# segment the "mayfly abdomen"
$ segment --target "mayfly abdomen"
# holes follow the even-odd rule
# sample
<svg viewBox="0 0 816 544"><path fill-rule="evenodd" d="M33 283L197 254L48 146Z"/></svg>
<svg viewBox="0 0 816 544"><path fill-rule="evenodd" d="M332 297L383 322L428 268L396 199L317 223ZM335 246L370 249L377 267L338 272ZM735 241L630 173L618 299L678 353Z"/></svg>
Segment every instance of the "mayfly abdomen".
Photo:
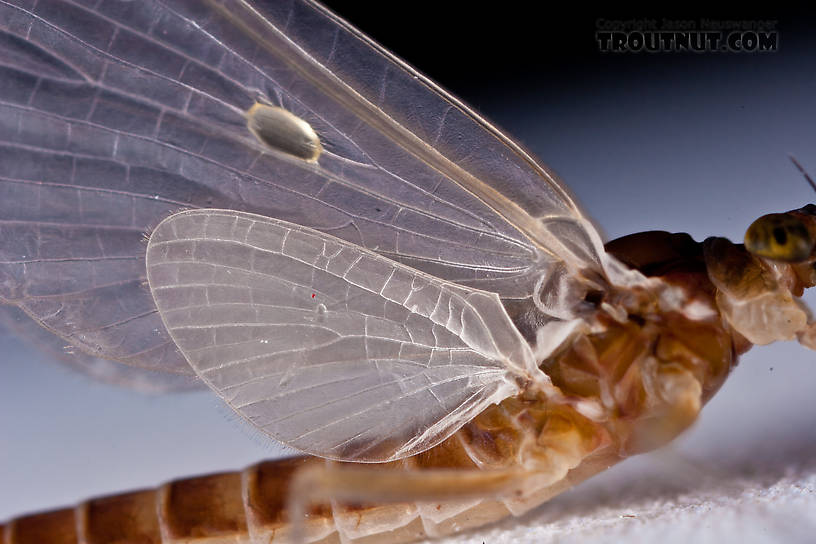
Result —
<svg viewBox="0 0 816 544"><path fill-rule="evenodd" d="M288 490L293 477L299 469L331 463L318 458L298 457L259 463L240 472L223 473L174 481L157 488L90 500L76 507L18 518L0 527L3 544L30 544L47 542L60 544L127 542L166 544L180 542L217 544L222 543L289 542L291 527L287 506ZM306 541L323 543L356 541L393 543L449 534L524 512L568 486L564 473L586 453L601 442L585 430L573 433L578 440L568 440L560 447L573 446L571 451L558 453L552 458L562 465L544 487L529 487L526 499L494 500L490 498L451 502L381 504L316 504L309 507L305 523ZM513 401L490 409L440 445L422 454L397 462L373 465L372 477L378 471L451 469L472 470L520 462L521 443L534 443L549 434L550 442L570 436L571 419L583 419L576 414L560 409L548 413L538 402Z"/></svg>

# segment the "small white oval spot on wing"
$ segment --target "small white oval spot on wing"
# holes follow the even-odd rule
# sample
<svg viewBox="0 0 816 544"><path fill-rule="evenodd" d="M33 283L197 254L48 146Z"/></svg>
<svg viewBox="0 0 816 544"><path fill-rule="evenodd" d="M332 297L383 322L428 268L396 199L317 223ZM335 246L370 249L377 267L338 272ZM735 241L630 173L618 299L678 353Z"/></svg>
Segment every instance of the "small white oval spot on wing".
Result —
<svg viewBox="0 0 816 544"><path fill-rule="evenodd" d="M256 103L247 112L247 126L257 139L272 149L308 161L316 161L322 152L322 148L319 138L309 123L283 108Z"/></svg>
<svg viewBox="0 0 816 544"><path fill-rule="evenodd" d="M443 281L321 232L276 219L228 210L197 210L178 213L163 221L151 234L147 252L147 273L151 291L168 331L197 374L238 413L281 442L307 453L334 459L377 462L391 460L424 451L449 436L484 408L517 392L517 376L528 376L534 363L529 348L510 321L497 295Z"/></svg>

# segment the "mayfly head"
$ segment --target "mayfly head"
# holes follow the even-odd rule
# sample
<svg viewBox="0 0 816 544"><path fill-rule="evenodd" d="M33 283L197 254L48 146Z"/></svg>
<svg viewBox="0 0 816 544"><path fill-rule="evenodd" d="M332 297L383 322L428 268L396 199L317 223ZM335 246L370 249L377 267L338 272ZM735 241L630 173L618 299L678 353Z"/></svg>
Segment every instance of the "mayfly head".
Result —
<svg viewBox="0 0 816 544"><path fill-rule="evenodd" d="M707 260L709 275L720 290L718 304L733 326L744 336L755 344L765 344L773 341L797 338L800 343L812 349L816 349L816 328L809 317L810 313L801 297L806 289L816 285L816 205L810 204L796 210L766 215L756 220L747 230L744 241L745 251L735 245L730 251L723 251L723 243L709 242Z"/></svg>
<svg viewBox="0 0 816 544"><path fill-rule="evenodd" d="M801 263L811 258L816 244L816 206L810 204L800 209L782 213L775 213L762 216L752 223L746 232L744 239L746 249L756 256L789 263Z"/></svg>
<svg viewBox="0 0 816 544"><path fill-rule="evenodd" d="M803 208L783 213L773 213L765 215L754 221L745 233L745 248L758 257L794 264L803 263L810 260L813 255L816 242L816 206L809 204ZM790 154L790 160L815 192L816 184L804 168L794 156Z"/></svg>
<svg viewBox="0 0 816 544"><path fill-rule="evenodd" d="M756 256L778 261L795 264L803 264L813 258L816 241L816 206L809 204L800 209L782 213L769 214L761 217L752 223L746 232L744 239L744 243L747 250ZM805 169L794 156L790 155L790 159L811 187L816 191L816 183Z"/></svg>

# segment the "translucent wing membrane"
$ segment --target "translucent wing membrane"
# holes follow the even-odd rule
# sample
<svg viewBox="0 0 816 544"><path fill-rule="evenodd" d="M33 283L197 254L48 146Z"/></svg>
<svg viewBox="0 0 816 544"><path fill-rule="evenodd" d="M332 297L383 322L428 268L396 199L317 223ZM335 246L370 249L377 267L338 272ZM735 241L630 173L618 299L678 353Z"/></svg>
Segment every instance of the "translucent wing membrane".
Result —
<svg viewBox="0 0 816 544"><path fill-rule="evenodd" d="M243 1L159 0L120 1L0 0L0 302L15 304L66 341L98 356L183 373L186 363L171 342L146 288L142 236L168 215L183 208L225 208L262 214L319 230L443 279L497 293L505 300L529 297L543 274L560 261L570 271L600 268L600 239L555 178L492 126L320 6L306 1L271 1L256 9ZM265 131L246 122L257 103L291 112L294 130L318 138L304 141L312 155L291 144L280 130Z"/></svg>
<svg viewBox="0 0 816 544"><path fill-rule="evenodd" d="M5 334L21 339L37 350L47 355L47 361L59 363L72 370L88 377L97 382L123 387L146 394L160 394L172 392L205 389L204 384L193 375L183 375L149 370L125 365L105 359L98 358L78 351L66 345L64 341L33 321L18 308L8 305L0 306L0 335Z"/></svg>
<svg viewBox="0 0 816 544"><path fill-rule="evenodd" d="M517 381L537 372L530 350L507 316L497 295L443 281L321 232L276 219L227 210L201 210L178 213L163 221L153 232L147 249L147 272L151 290L169 333L198 375L241 415L285 444L316 456L359 461L385 461L421 452L447 437L484 408L518 391Z"/></svg>

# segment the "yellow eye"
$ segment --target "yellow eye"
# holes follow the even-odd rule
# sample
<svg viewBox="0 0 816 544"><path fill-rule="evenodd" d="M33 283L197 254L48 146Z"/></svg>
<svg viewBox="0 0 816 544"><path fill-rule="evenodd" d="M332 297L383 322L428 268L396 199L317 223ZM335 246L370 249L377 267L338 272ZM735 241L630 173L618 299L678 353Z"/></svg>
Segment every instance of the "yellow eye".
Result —
<svg viewBox="0 0 816 544"><path fill-rule="evenodd" d="M746 232L744 242L746 249L757 256L788 262L796 262L803 261L810 257L813 250L814 240L808 229L801 219L790 213L778 213L763 216L753 222Z"/></svg>

